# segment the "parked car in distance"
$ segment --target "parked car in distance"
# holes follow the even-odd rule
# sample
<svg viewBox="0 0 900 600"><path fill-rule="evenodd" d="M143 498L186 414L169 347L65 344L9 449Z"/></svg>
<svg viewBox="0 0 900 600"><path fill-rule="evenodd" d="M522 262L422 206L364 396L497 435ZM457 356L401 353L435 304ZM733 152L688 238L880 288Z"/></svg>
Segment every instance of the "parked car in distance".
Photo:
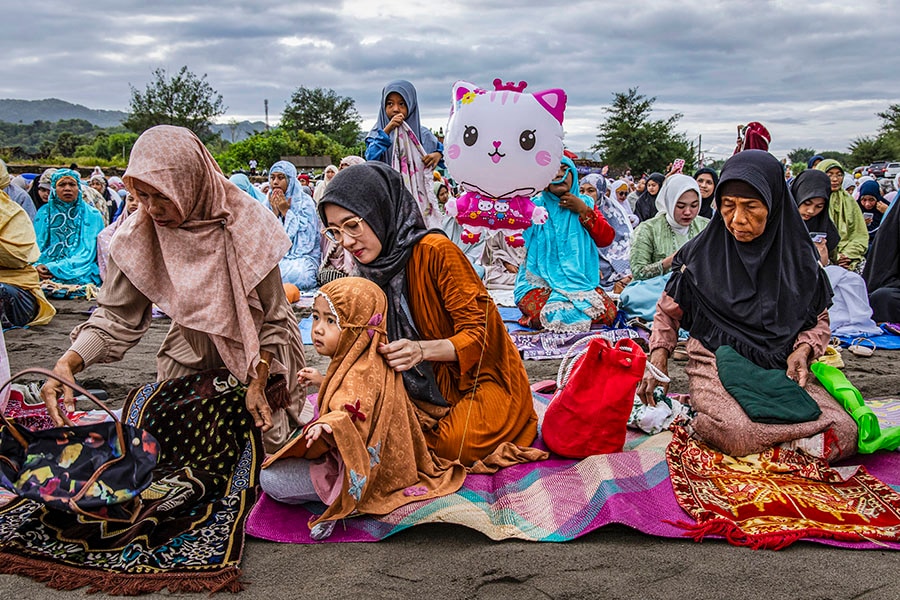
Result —
<svg viewBox="0 0 900 600"><path fill-rule="evenodd" d="M885 161L880 161L874 162L868 167L868 173L877 179L885 176L884 173L885 168L888 163Z"/></svg>
<svg viewBox="0 0 900 600"><path fill-rule="evenodd" d="M891 162L886 165L883 177L890 179L894 179L900 172L900 162Z"/></svg>

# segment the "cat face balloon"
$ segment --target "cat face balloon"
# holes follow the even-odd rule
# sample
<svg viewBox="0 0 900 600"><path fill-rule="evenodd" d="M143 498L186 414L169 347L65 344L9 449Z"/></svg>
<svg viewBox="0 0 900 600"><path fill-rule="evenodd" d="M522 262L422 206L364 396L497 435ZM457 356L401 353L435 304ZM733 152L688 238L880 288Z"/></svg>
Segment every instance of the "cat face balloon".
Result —
<svg viewBox="0 0 900 600"><path fill-rule="evenodd" d="M489 91L464 81L458 81L452 88L453 105L445 138L445 161L451 175L464 189L494 198L507 198L517 196L531 196L545 187L556 175L563 152L563 118L567 98L564 90L552 89L531 94L523 91L527 84L523 81L516 85L494 79L495 91Z"/></svg>

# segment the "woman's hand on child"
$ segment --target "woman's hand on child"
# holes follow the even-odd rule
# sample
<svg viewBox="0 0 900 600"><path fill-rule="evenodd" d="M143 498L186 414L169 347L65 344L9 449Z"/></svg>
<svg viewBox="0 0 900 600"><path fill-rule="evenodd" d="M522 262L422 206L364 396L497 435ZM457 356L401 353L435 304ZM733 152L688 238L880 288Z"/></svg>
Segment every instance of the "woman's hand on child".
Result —
<svg viewBox="0 0 900 600"><path fill-rule="evenodd" d="M315 423L308 428L305 435L307 442L306 446L309 448L313 445L313 443L319 439L323 432L327 434L332 434L333 432L332 428L327 424L323 423Z"/></svg>
<svg viewBox="0 0 900 600"><path fill-rule="evenodd" d="M423 163L425 167L432 170L436 168L442 157L441 153L436 151L432 153L428 154L423 157Z"/></svg>
<svg viewBox="0 0 900 600"><path fill-rule="evenodd" d="M378 352L383 356L390 367L396 371L400 372L408 370L416 366L425 359L424 352L421 342L405 339L401 339L390 343L379 345Z"/></svg>
<svg viewBox="0 0 900 600"><path fill-rule="evenodd" d="M322 374L317 370L310 367L306 367L297 372L297 377L299 385L310 385L320 387L324 379Z"/></svg>

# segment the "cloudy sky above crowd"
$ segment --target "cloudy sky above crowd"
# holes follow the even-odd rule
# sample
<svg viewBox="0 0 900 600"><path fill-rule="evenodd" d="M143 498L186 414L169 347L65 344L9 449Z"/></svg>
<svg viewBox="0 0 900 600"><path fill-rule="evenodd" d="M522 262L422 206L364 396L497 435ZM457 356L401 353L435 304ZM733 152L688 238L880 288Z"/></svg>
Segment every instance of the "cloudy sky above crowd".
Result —
<svg viewBox="0 0 900 600"><path fill-rule="evenodd" d="M4 57L0 64L0 97L32 100L53 97L95 108L128 110L130 85L142 90L157 67L175 72L183 65L208 78L229 109L223 120L263 120L263 99L268 99L272 125L297 86L330 88L355 100L365 131L375 122L382 85L394 78L410 79L418 89L423 124L435 128L446 125L451 85L460 78L486 86L495 78L528 82L531 92L560 86L569 94L565 123L567 147L580 152L592 145L613 94L637 86L642 94L656 97L655 117L683 113L679 128L694 140L702 134L703 148L712 159L731 155L737 124L755 120L765 123L773 135L772 150L780 156L795 147L844 150L855 137L876 134L880 121L874 114L900 99L900 75L896 67L900 6L894 1L814 2L783 1L647 0L549 3L544 0L494 0L378 2L374 0L267 2L220 0L207 2L103 0L84 2L47 0L5 4Z"/></svg>

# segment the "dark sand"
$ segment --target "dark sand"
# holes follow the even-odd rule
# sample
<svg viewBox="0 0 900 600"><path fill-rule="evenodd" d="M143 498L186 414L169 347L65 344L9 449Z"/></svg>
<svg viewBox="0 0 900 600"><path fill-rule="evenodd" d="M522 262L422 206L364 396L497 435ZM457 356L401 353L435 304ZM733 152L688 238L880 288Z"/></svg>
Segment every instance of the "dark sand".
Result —
<svg viewBox="0 0 900 600"><path fill-rule="evenodd" d="M248 538L243 566L247 597L347 599L374 598L473 598L555 599L600 598L768 599L773 598L836 599L900 599L900 553L877 550L857 551L831 548L814 543L800 543L780 552L747 550L720 541L694 542L653 538L621 526L609 526L566 544L545 544L516 541L495 542L461 526L429 525L413 528L377 544L282 545ZM86 318L87 302L55 302L60 312L47 327L6 332L6 343L13 371L32 366L51 367L69 345L69 331ZM170 324L167 319L155 320L147 336L118 363L92 366L79 377L87 387L107 389L113 404L120 404L129 389L155 379L155 354ZM900 352L878 351L872 358L860 359L844 350L845 372L866 398L900 393ZM0 575L0 597L12 599L84 596L84 592L57 592L23 577ZM555 378L559 361L525 362L532 382ZM670 362L674 391L688 391L682 363ZM307 360L322 371L327 363L307 347Z"/></svg>

